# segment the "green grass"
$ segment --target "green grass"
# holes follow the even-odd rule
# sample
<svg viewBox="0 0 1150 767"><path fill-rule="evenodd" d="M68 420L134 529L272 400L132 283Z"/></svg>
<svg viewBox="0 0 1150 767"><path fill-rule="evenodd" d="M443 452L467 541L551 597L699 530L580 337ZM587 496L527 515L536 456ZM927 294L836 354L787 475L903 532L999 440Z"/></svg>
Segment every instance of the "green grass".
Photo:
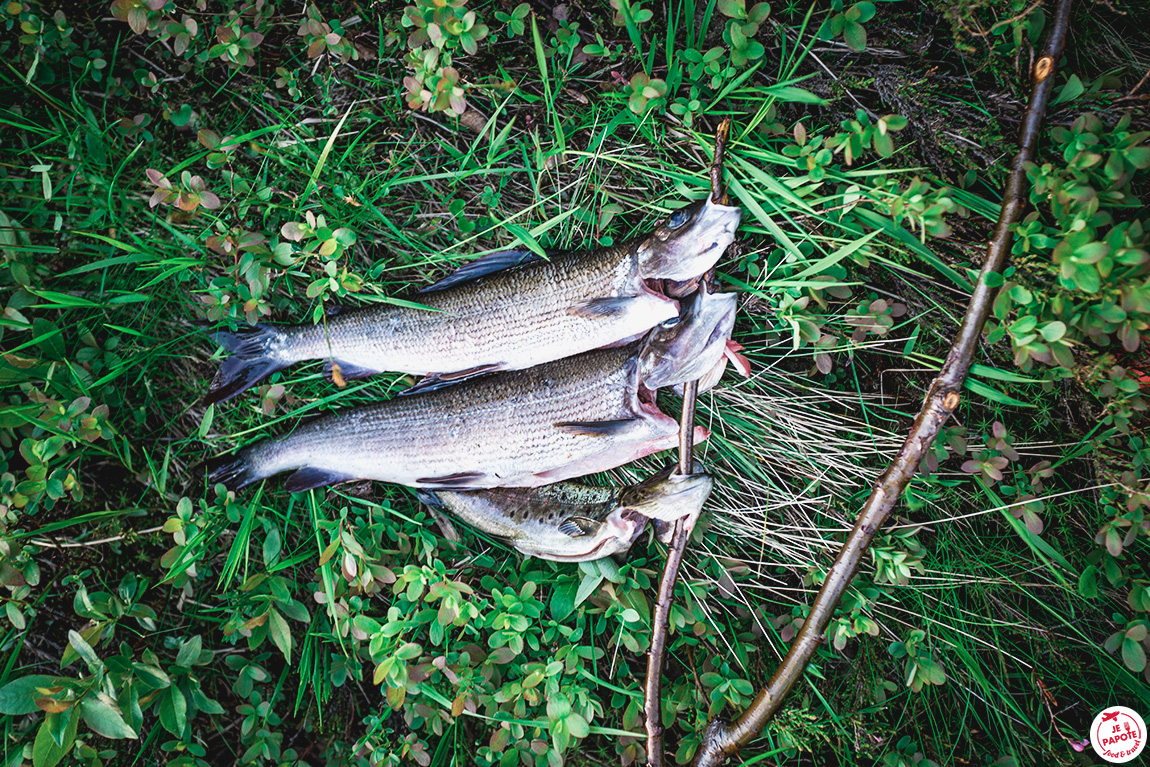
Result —
<svg viewBox="0 0 1150 767"><path fill-rule="evenodd" d="M800 119L810 135L833 136L855 104L828 100L810 51L834 65L843 54L811 39L825 8L759 30L768 57L705 89L696 123L631 111L611 72L641 71L692 86L683 51L721 44L715 3L672 2L673 27L611 26L610 16L581 17L581 29L624 44L620 60L577 62L555 42L554 23L533 17L523 36L483 41L468 62L468 102L487 117L474 132L445 114L412 113L404 104L399 13L340 8L370 60L308 59L288 8L270 14L254 69L174 57L166 43L78 12L67 53L50 29L29 42L8 41L0 82L2 340L0 575L7 612L0 686L32 673L106 682L135 738L105 739L86 714L69 756L43 738L65 733L76 706L54 715L25 709L4 718L4 764L228 763L355 763L365 744L382 764L548 763L597 764L640 758L641 679L661 547L643 538L626 561L563 565L525 559L496 540L458 525L458 540L448 540L408 489L374 483L289 495L276 478L232 496L206 486L198 469L204 458L288 429L302 417L389 397L412 381L392 373L334 388L315 364L294 366L228 404L202 406L218 353L204 329L264 312L278 322L309 322L325 304L400 301L462 262L513 245L590 249L645 233L677 203L706 191L714 122L735 119L727 163L730 194L745 210L738 254L720 265L720 282L744 294L737 333L756 372L748 381L732 376L699 402L699 420L713 430L699 454L719 481L707 519L694 537L675 605L666 690L671 752L687 759L711 714L736 716L785 652L789 621L802 615L873 480L895 450L954 331L998 201L938 180L900 214L889 206L922 171L900 136L894 158L868 153L849 167L839 154L817 171L784 152ZM976 453L1001 420L1023 456L1000 485L981 487L951 456L935 474L916 479L880 549L922 560L902 582L883 579L869 562L854 589L851 635L842 650L825 647L786 709L742 755L746 763L916 764L915 750L941 764L1070 764L1095 712L1115 702L1150 709L1145 684L1101 644L1132 617L1125 584L1084 597L1078 576L1099 561L1100 489L1113 481L1094 449L1093 402L1070 382L1040 383L1041 371L1018 373L1004 344L985 347L957 417ZM363 290L309 297L325 259L296 243L293 264L211 249L208 237L252 231L272 247L307 213L354 232L335 264L363 278ZM217 210L149 206L149 167L172 180L198 174L223 203ZM1045 530L1032 535L1006 511L1031 464L1046 458L1059 468L1043 487ZM912 692L890 647L918 629L947 681ZM850 311L882 297L908 305L885 331L852 343ZM965 209L950 240L921 233L928 205L948 195ZM57 501L19 502L34 457L62 484ZM830 374L816 371L816 342L827 333L838 338ZM237 137L221 160L196 139L200 129ZM649 476L666 454L609 473L619 481ZM93 653L60 670L71 629ZM299 97L273 85L278 65L301 75ZM1136 578L1146 539L1137 539L1122 562ZM200 54L222 17L201 12ZM171 684L149 683L131 662L166 672ZM1068 427L1064 405L1082 410L1088 428ZM970 78L953 98L983 102ZM704 45L692 18L714 18ZM137 84L135 71L160 77L154 91ZM120 584L132 573L146 586L139 594ZM475 7L494 30L495 5ZM31 454L61 436L55 455ZM146 114L142 129L119 121Z"/></svg>

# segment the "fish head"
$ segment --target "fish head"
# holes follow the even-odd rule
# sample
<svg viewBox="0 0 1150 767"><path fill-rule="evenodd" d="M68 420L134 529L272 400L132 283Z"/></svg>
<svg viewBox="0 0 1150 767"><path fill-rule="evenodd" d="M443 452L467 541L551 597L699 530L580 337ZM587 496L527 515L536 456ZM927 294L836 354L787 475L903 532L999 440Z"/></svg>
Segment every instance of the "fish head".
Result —
<svg viewBox="0 0 1150 767"><path fill-rule="evenodd" d="M711 476L702 472L700 464L696 461L691 474L677 474L674 467L670 467L640 483L626 488L620 495L619 506L645 518L662 522L669 522L686 517L696 517L713 489L714 481Z"/></svg>
<svg viewBox="0 0 1150 767"><path fill-rule="evenodd" d="M642 279L655 280L687 281L698 277L713 267L732 242L742 215L742 208L716 203L709 196L674 212L658 224L655 230L638 248L639 271Z"/></svg>
<svg viewBox="0 0 1150 767"><path fill-rule="evenodd" d="M519 538L512 544L522 553L551 561L568 562L590 561L625 553L642 532L647 522L647 518L625 507L617 506L596 525L577 537L567 534L548 536L546 540L537 540L529 537Z"/></svg>
<svg viewBox="0 0 1150 767"><path fill-rule="evenodd" d="M704 285L689 299L682 302L679 316L656 327L645 339L639 353L640 381L647 390L653 390L707 377L712 386L718 377L709 374L722 365L728 342L733 331L737 304L737 295L733 293L711 293ZM722 367L717 369L721 376Z"/></svg>
<svg viewBox="0 0 1150 767"><path fill-rule="evenodd" d="M648 521L670 522L685 517L693 524L713 487L713 478L698 471L701 467L696 463L696 473L685 475L674 474L674 466L638 484L625 488L621 494L617 505L594 530L583 536L572 539L563 546L536 547L530 542L520 540L515 543L518 549L541 558L557 561L578 562L625 554L645 529Z"/></svg>

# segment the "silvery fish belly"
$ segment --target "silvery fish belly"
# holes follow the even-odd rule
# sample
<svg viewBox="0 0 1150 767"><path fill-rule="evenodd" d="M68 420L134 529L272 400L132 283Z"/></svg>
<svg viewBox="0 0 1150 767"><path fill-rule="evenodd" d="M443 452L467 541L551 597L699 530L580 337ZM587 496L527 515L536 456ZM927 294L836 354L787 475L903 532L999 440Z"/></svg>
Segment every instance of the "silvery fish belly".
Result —
<svg viewBox="0 0 1150 767"><path fill-rule="evenodd" d="M677 303L659 290L662 280L690 279L710 269L730 244L741 217L740 208L720 205L707 199L674 212L645 239L597 251L560 253L545 260L525 250L497 253L464 266L457 273L411 298L428 310L392 305L338 312L319 325L273 326L263 324L217 333L215 339L231 354L222 364L204 401L226 401L274 372L300 361L322 359L339 366L339 376L348 380L388 371L430 376L438 383L492 371L524 369L636 337L678 314Z"/></svg>
<svg viewBox="0 0 1150 767"><path fill-rule="evenodd" d="M562 482L535 488L504 488L470 491L420 491L420 499L434 508L449 512L476 528L502 539L524 554L550 560L574 562L586 561L626 552L651 520L665 524L683 518L695 521L713 486L713 479L706 474L676 475L669 469L640 483L629 486L596 487L574 482Z"/></svg>
<svg viewBox="0 0 1150 767"><path fill-rule="evenodd" d="M439 389L346 410L303 424L286 437L260 442L219 463L208 476L234 490L284 471L295 470L285 485L294 492L351 479L373 479L416 487L464 489L509 486L530 487L605 470L676 445L679 432L676 420L660 412L639 379L639 355L635 346L598 350L526 370L487 375ZM696 439L705 440L706 430L699 428Z"/></svg>

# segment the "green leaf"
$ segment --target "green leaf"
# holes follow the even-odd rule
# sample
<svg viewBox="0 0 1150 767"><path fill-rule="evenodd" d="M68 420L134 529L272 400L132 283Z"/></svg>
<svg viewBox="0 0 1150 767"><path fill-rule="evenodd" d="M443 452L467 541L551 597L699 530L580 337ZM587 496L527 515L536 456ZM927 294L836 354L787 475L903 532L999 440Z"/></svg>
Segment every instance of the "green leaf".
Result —
<svg viewBox="0 0 1150 767"><path fill-rule="evenodd" d="M1051 343L1059 340L1065 336L1067 329L1066 325L1060 321L1053 321L1040 328L1039 332L1046 341Z"/></svg>
<svg viewBox="0 0 1150 767"><path fill-rule="evenodd" d="M38 730L33 745L33 767L55 767L71 749L76 737L80 713L76 707L72 707L69 711L59 714L48 714ZM51 731L52 725L55 721L52 717L68 717L63 734L63 744L58 744L53 738Z"/></svg>
<svg viewBox="0 0 1150 767"><path fill-rule="evenodd" d="M32 330L35 337L34 340L38 345L47 359L56 360L64 359L66 351L61 335L61 331L54 323L42 318L35 318L32 322Z"/></svg>
<svg viewBox="0 0 1150 767"><path fill-rule="evenodd" d="M144 685L153 689L162 689L171 686L171 678L162 670L154 666L137 662L131 664L136 676Z"/></svg>
<svg viewBox="0 0 1150 767"><path fill-rule="evenodd" d="M102 695L90 694L81 700L81 712L85 722L92 730L109 739L138 738L137 734L124 720L122 715L111 700Z"/></svg>
<svg viewBox="0 0 1150 767"><path fill-rule="evenodd" d="M395 654L398 659L406 661L416 659L422 652L422 648L418 643L412 642L407 642L397 650Z"/></svg>
<svg viewBox="0 0 1150 767"><path fill-rule="evenodd" d="M1092 565L1084 569L1079 579L1078 588L1080 595L1086 598L1094 598L1098 596L1099 592L1097 582L1098 568Z"/></svg>
<svg viewBox="0 0 1150 767"><path fill-rule="evenodd" d="M884 118L888 131L900 131L906 128L909 122L907 118L901 115L889 115Z"/></svg>
<svg viewBox="0 0 1150 767"><path fill-rule="evenodd" d="M546 258L547 256L546 252L537 240L525 229L517 225L510 222L504 222L503 226L523 244L532 251L537 254Z"/></svg>
<svg viewBox="0 0 1150 767"><path fill-rule="evenodd" d="M879 155L885 158L889 158L894 153L894 145L892 137L889 133L876 133L873 138L874 148Z"/></svg>
<svg viewBox="0 0 1150 767"><path fill-rule="evenodd" d="M26 628L26 621L18 603L10 601L5 604L5 611L9 620L18 631Z"/></svg>
<svg viewBox="0 0 1150 767"><path fill-rule="evenodd" d="M29 675L13 680L0 688L0 714L12 716L26 715L40 711L35 704L35 700L42 695L36 688L46 688L58 686L60 679L56 677L47 675Z"/></svg>
<svg viewBox="0 0 1150 767"><path fill-rule="evenodd" d="M568 697L562 693L558 693L548 697L546 709L548 717L553 720L562 720L572 715L571 703Z"/></svg>
<svg viewBox="0 0 1150 767"><path fill-rule="evenodd" d="M1055 98L1049 102L1051 106L1074 100L1081 95L1085 90L1084 85L1079 77L1075 74L1071 74L1066 83Z"/></svg>
<svg viewBox="0 0 1150 767"><path fill-rule="evenodd" d="M1036 407L1033 403L1023 401L1013 397L1003 392L980 381L975 380L968 377L964 382L964 388L972 392L989 400L1000 404L1031 408Z"/></svg>
<svg viewBox="0 0 1150 767"><path fill-rule="evenodd" d="M173 686L167 689L161 699L159 706L159 716L162 726L177 737L182 737L186 724L187 703L184 695L178 687Z"/></svg>
<svg viewBox="0 0 1150 767"><path fill-rule="evenodd" d="M198 432L200 438L205 438L211 428L214 417L214 403L209 405L205 411L200 424Z"/></svg>
<svg viewBox="0 0 1150 767"><path fill-rule="evenodd" d="M717 7L720 13L729 18L738 19L742 19L746 18L745 0L718 0Z"/></svg>
<svg viewBox="0 0 1150 767"><path fill-rule="evenodd" d="M564 723L571 735L577 738L584 738L588 736L590 731L588 722L579 714L573 712L564 718Z"/></svg>
<svg viewBox="0 0 1150 767"><path fill-rule="evenodd" d="M79 633L74 630L69 630L68 634L70 646L88 663L93 666L98 666L102 665L100 660L91 646Z"/></svg>
<svg viewBox="0 0 1150 767"><path fill-rule="evenodd" d="M262 549L262 555L265 566L270 568L272 564L276 561L280 553L282 546L282 541L279 529L273 526L265 538Z"/></svg>
<svg viewBox="0 0 1150 767"><path fill-rule="evenodd" d="M856 51L862 51L866 49L867 39L866 32L863 26L859 23L855 21L847 21L844 26L843 32L844 40L850 48Z"/></svg>
<svg viewBox="0 0 1150 767"><path fill-rule="evenodd" d="M585 573L582 578L575 596L574 607L577 607L585 601L590 595L594 593L603 579L603 575L600 573L593 574L589 573Z"/></svg>
<svg viewBox="0 0 1150 767"><path fill-rule="evenodd" d="M1145 651L1141 643L1129 638L1125 638L1122 642L1122 656L1124 664L1132 671L1136 673L1142 672L1146 667L1147 663L1147 659Z"/></svg>
<svg viewBox="0 0 1150 767"><path fill-rule="evenodd" d="M175 664L189 669L198 659L202 651L202 639L200 635L196 635L189 638L182 643L178 652Z"/></svg>
<svg viewBox="0 0 1150 767"><path fill-rule="evenodd" d="M268 629L269 635L273 641L283 654L286 660L290 663L292 647L292 638L290 630L286 620L274 609L269 609Z"/></svg>
<svg viewBox="0 0 1150 767"><path fill-rule="evenodd" d="M552 593L549 607L552 619L558 621L564 621L574 610L576 605L575 601L578 584L574 579L567 579L555 585L552 589Z"/></svg>

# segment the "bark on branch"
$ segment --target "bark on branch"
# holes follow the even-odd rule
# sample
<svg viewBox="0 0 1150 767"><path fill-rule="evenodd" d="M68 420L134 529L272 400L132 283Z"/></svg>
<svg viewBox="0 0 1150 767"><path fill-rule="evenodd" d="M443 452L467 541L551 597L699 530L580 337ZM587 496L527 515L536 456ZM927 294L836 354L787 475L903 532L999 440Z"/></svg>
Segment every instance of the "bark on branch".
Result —
<svg viewBox="0 0 1150 767"><path fill-rule="evenodd" d="M874 536L883 524L947 418L960 402L960 392L997 291L986 284L987 273L1002 273L1009 255L1012 238L1010 227L1020 219L1026 204L1026 176L1023 163L1032 160L1046 108L1054 85L1053 70L1064 49L1072 0L1059 0L1044 51L1033 67L1031 96L1020 130L1019 151L1013 160L1001 210L988 250L986 260L961 325L941 371L929 388L924 403L900 451L878 480L811 607L810 613L781 664L748 708L734 723L711 722L695 760L697 767L717 766L760 733L801 677L825 635L835 609L853 579Z"/></svg>
<svg viewBox="0 0 1150 767"><path fill-rule="evenodd" d="M644 703L647 763L651 767L662 767L664 763L664 745L661 706L661 691L662 669L665 656L670 607L683 555L691 529L686 519L679 519L675 523L654 609L651 646L648 656ZM680 422L680 436L678 474L692 474L693 427L695 416L698 382L694 381L684 384L682 412ZM713 202L726 204L727 200L722 181L722 168L730 124L729 119L723 119L716 132L714 157L710 171ZM707 290L707 280L705 276L700 281L698 290Z"/></svg>

